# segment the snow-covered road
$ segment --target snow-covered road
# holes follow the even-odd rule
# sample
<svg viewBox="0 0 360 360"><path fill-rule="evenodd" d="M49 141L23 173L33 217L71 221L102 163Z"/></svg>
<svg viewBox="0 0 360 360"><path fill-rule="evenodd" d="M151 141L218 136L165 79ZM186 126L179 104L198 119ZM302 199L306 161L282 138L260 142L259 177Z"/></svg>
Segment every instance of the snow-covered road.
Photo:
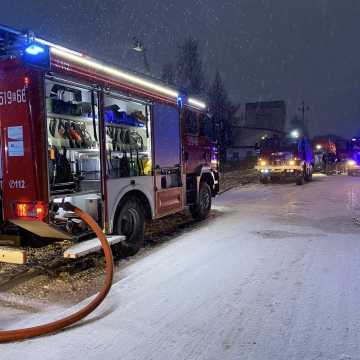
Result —
<svg viewBox="0 0 360 360"><path fill-rule="evenodd" d="M191 230L125 268L117 269L117 280L105 304L94 314L81 324L59 334L16 344L0 345L0 360L27 359L121 360L194 359L240 359L259 360L322 359L331 360L360 359L360 226L353 223L352 218L360 214L360 178L339 177L316 177L314 182L300 188L292 184L261 186L253 185L229 191L216 200L216 210L219 215L213 220ZM53 314L43 314L13 325L15 327L49 319Z"/></svg>

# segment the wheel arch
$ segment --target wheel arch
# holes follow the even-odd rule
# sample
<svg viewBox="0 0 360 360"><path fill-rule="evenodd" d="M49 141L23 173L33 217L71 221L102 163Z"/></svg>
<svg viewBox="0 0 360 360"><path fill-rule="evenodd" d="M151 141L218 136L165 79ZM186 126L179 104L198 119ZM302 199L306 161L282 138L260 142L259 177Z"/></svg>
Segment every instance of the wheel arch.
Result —
<svg viewBox="0 0 360 360"><path fill-rule="evenodd" d="M116 203L115 209L113 212L114 215L112 216L110 224L110 232L113 232L114 226L114 224L118 216L122 206L129 198L135 197L139 200L145 211L145 216L146 220L151 220L154 216L154 211L152 206L150 205L152 204L147 194L146 194L142 191L138 189L133 189L126 192L120 197Z"/></svg>
<svg viewBox="0 0 360 360"><path fill-rule="evenodd" d="M209 185L212 192L213 196L215 196L215 178L213 173L210 168L203 168L200 174L200 179L199 184L204 181L205 182Z"/></svg>

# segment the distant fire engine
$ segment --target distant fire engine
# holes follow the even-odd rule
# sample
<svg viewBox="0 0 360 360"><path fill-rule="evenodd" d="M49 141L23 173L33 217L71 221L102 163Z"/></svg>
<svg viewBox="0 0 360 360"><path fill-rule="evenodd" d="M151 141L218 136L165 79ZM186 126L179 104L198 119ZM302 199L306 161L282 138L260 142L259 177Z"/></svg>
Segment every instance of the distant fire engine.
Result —
<svg viewBox="0 0 360 360"><path fill-rule="evenodd" d="M351 141L349 146L350 150L349 158L347 160L346 166L347 174L350 176L356 176L360 174L360 139L358 138L353 138Z"/></svg>
<svg viewBox="0 0 360 360"><path fill-rule="evenodd" d="M292 133L286 136L282 136L274 135L273 137L264 139L261 144L260 155L256 168L259 174L260 182L266 184L274 180L285 179L294 179L297 185L301 185L312 180L314 164L314 157L312 147L308 139L300 135L299 131L293 131Z"/></svg>

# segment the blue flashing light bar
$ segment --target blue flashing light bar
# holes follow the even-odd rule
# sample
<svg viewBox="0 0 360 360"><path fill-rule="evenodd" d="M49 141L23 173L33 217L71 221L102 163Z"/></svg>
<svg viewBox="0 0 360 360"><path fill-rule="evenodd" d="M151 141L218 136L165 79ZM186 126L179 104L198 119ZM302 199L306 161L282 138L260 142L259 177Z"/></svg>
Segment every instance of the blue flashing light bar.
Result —
<svg viewBox="0 0 360 360"><path fill-rule="evenodd" d="M26 44L23 49L23 58L25 62L26 63L33 66L48 70L50 69L50 50L48 46L46 45L39 44L38 42L31 42L27 44Z"/></svg>
<svg viewBox="0 0 360 360"><path fill-rule="evenodd" d="M36 44L32 44L27 47L26 46L25 52L30 55L36 56L40 54L43 54L45 51L44 47L42 47Z"/></svg>

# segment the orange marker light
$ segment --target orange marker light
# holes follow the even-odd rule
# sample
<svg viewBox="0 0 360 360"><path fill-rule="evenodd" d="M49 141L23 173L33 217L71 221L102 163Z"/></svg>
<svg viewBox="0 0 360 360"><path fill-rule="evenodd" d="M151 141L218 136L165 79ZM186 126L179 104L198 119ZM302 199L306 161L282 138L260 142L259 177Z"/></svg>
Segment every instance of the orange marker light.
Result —
<svg viewBox="0 0 360 360"><path fill-rule="evenodd" d="M47 210L46 205L41 202L31 203L32 202L28 203L17 203L16 206L16 216L20 218L37 219L43 221L47 214Z"/></svg>
<svg viewBox="0 0 360 360"><path fill-rule="evenodd" d="M28 204L26 203L17 203L16 206L16 213L17 217L27 217L28 215Z"/></svg>
<svg viewBox="0 0 360 360"><path fill-rule="evenodd" d="M39 220L43 220L45 218L46 214L45 206L41 203L37 203L35 206L35 210L36 216Z"/></svg>

